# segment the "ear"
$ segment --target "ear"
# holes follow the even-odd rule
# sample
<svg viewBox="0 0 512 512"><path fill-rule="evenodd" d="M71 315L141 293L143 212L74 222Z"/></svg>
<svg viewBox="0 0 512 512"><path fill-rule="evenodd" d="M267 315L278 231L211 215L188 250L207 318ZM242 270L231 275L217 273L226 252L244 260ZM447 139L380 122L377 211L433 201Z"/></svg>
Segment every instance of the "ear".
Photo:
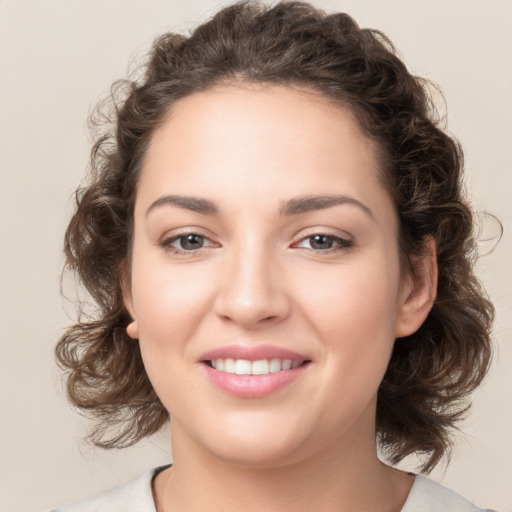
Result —
<svg viewBox="0 0 512 512"><path fill-rule="evenodd" d="M395 337L404 337L414 333L418 330L427 317L432 307L436 297L437 289L438 270L435 241L430 237L426 240L422 254L410 257L412 269L412 274L406 278L400 299L400 303L395 326Z"/></svg>
<svg viewBox="0 0 512 512"><path fill-rule="evenodd" d="M132 297L130 277L128 272L125 268L121 272L121 285L123 300L124 305L127 310L132 318L132 322L127 325L126 329L127 335L133 339L139 339L139 333L137 321L135 316L135 312L133 306L133 297Z"/></svg>

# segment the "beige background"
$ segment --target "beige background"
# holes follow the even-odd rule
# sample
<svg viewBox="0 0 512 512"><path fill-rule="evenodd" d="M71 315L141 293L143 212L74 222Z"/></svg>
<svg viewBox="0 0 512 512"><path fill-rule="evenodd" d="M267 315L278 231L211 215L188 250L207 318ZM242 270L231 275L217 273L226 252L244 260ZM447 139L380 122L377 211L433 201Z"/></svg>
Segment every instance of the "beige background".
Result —
<svg viewBox="0 0 512 512"><path fill-rule="evenodd" d="M154 37L163 31L187 29L202 21L226 2L162 0L0 0L0 461L0 512L37 512L92 494L170 460L166 431L130 450L106 452L89 447L81 441L88 424L67 406L51 351L74 309L59 297L59 274L62 263L61 242L71 204L70 195L85 170L89 148L85 120L92 105L107 92L112 81L125 75L131 57L143 54ZM448 129L461 139L466 150L468 182L475 208L494 212L504 224L504 238L496 250L481 260L477 269L498 309L495 337L499 343L499 355L485 386L476 394L474 410L457 442L450 467L436 469L434 477L481 505L512 512L512 310L512 234L512 0L318 0L313 3L328 10L347 10L360 24L381 29L392 38L413 72L429 77L440 85L448 101ZM487 234L493 232L492 224L486 225Z"/></svg>

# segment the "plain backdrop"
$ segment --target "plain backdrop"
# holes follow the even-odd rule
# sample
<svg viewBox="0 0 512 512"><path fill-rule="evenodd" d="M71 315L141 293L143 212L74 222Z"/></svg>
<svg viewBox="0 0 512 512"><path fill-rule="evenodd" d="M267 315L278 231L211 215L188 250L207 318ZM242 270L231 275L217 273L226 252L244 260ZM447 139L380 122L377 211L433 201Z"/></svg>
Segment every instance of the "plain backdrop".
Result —
<svg viewBox="0 0 512 512"><path fill-rule="evenodd" d="M96 101L106 95L113 80L126 76L129 61L142 58L155 36L165 31L185 31L210 17L224 2L212 0L87 0L0 0L0 493L0 512L44 512L52 507L96 493L130 479L152 467L171 461L167 430L130 449L107 452L89 447L82 440L90 425L67 405L52 350L63 329L72 322L73 308L58 295L63 233L71 210L71 195L86 169L90 144L85 120ZM442 87L448 106L447 129L461 140L466 153L467 183L475 209L492 211L504 225L504 236L497 248L478 262L478 272L498 310L494 335L500 350L485 385L474 396L474 408L457 440L450 466L440 465L431 475L478 504L512 512L512 298L512 4L512 0L317 0L312 3L329 11L343 10L354 16L360 25L381 29L392 39L413 73L428 77ZM484 239L497 232L492 222L484 221ZM482 241L482 252L487 252L493 243Z"/></svg>

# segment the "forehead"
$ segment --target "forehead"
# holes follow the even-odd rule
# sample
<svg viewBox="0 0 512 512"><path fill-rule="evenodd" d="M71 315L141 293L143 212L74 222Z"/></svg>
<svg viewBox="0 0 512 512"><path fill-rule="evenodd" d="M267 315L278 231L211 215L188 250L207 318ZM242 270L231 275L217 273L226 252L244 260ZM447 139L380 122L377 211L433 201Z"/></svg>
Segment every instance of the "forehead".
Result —
<svg viewBox="0 0 512 512"><path fill-rule="evenodd" d="M326 146L335 138L350 139L351 144L364 147L366 153L369 158L376 156L376 144L364 135L355 115L349 107L338 104L318 91L297 86L287 86L281 85L244 83L236 85L217 86L206 91L190 94L173 104L161 127L153 134L151 146L157 146L162 142L167 145L170 141L169 136L201 138L204 143L207 139L234 143L238 143L236 147L247 149L251 142L275 142L268 147L279 144L286 148L294 147L304 153L308 152L323 139ZM231 143L230 151L236 150Z"/></svg>
<svg viewBox="0 0 512 512"><path fill-rule="evenodd" d="M316 91L272 85L248 85L219 87L185 97L173 105L165 121L153 135L144 162L139 184L140 200L146 202L163 193L175 193L209 196L220 198L253 196L265 201L273 198L282 200L295 195L340 193L379 202L385 192L380 180L381 173L376 146L362 131L353 112L334 103Z"/></svg>

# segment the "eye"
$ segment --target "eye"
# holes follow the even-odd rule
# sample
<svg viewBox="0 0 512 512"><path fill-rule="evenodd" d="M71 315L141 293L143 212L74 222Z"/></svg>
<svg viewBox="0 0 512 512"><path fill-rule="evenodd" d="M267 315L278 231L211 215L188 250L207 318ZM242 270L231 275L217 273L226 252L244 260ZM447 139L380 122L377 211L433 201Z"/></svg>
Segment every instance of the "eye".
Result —
<svg viewBox="0 0 512 512"><path fill-rule="evenodd" d="M318 252L330 253L331 252L344 250L353 246L352 242L336 236L322 233L317 233L304 238L296 244L296 247L303 248Z"/></svg>
<svg viewBox="0 0 512 512"><path fill-rule="evenodd" d="M198 233L184 233L164 240L162 244L165 250L180 254L195 252L207 247L213 247L218 246L206 237Z"/></svg>

